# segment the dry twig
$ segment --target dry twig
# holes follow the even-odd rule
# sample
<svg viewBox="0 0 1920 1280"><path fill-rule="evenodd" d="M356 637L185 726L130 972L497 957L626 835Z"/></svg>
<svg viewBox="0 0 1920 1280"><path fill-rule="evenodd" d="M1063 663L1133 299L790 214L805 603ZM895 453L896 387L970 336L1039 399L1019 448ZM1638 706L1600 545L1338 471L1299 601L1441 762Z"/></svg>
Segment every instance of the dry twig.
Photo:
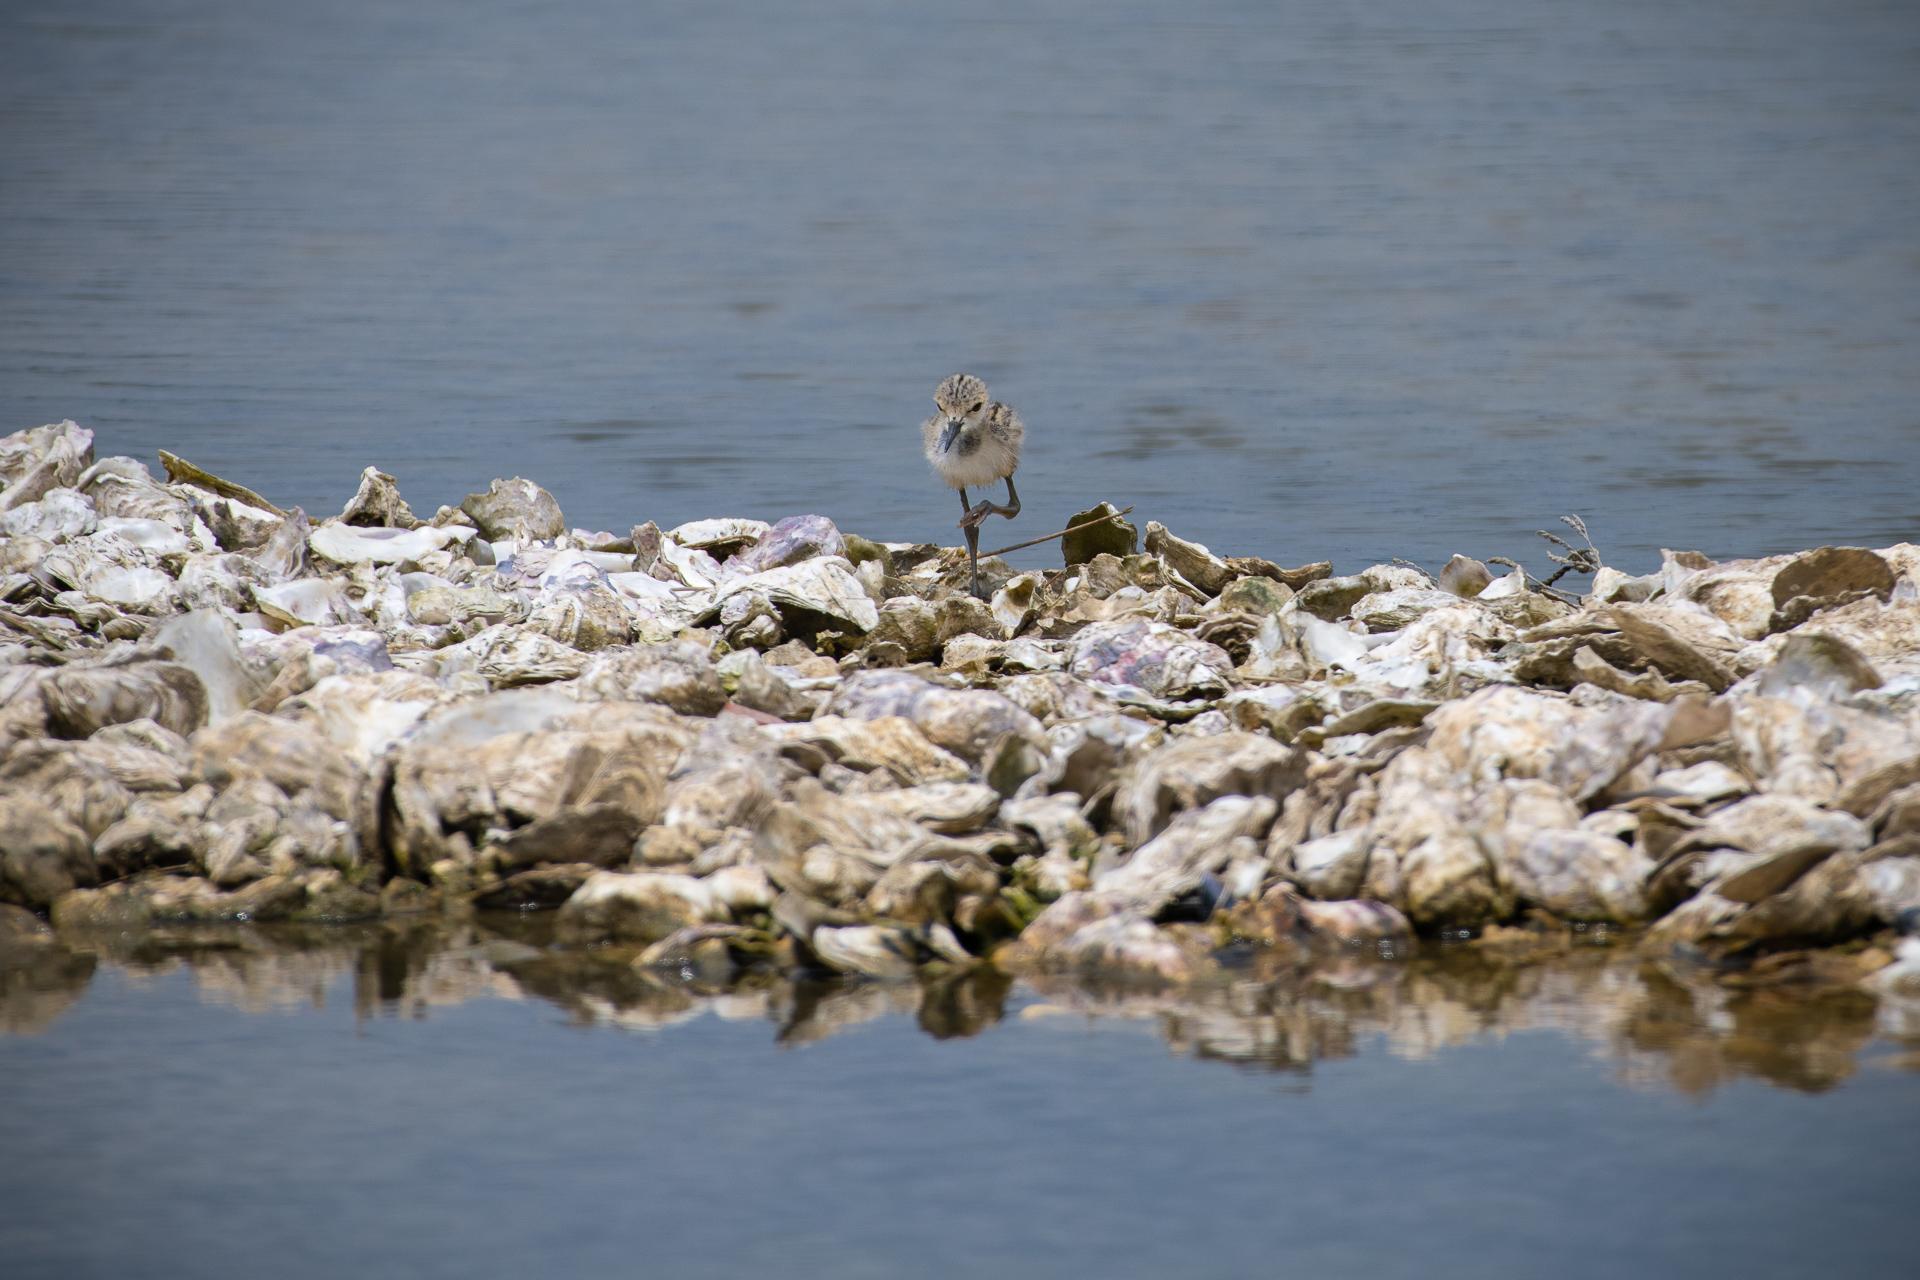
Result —
<svg viewBox="0 0 1920 1280"><path fill-rule="evenodd" d="M1130 505L1124 509L1071 526L1066 529L1000 548L991 550L982 551L978 554L983 558L1034 546L1063 537L1071 533L1117 519L1130 513L1134 508Z"/></svg>

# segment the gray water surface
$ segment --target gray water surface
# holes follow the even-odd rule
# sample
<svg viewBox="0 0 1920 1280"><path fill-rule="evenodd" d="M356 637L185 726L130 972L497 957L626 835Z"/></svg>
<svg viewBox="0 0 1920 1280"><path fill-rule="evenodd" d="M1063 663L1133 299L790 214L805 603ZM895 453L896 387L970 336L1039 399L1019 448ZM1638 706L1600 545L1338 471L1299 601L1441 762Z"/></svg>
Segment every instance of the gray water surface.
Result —
<svg viewBox="0 0 1920 1280"><path fill-rule="evenodd" d="M1920 1183L1920 1028L1910 1007L1816 984L1744 990L1638 962L1626 949L1582 949L1532 962L1430 945L1409 963L1352 962L1209 990L1127 996L978 975L916 985L798 983L763 975L713 989L588 953L530 959L505 943L538 922L504 917L472 924L174 929L0 958L0 1250L9 1277L629 1275L1044 1276L1910 1275L1913 1188Z"/></svg>
<svg viewBox="0 0 1920 1280"><path fill-rule="evenodd" d="M945 9L838 0L803 5L202 0L20 0L0 8L0 431L70 416L99 430L102 453L171 451L317 515L340 509L364 464L382 465L427 512L504 473L534 476L586 527L818 510L871 537L954 540L955 500L927 474L914 434L938 377L961 366L982 373L1030 422L1024 516L999 543L1061 527L1067 514L1107 497L1226 551L1343 562L1538 553L1530 531L1578 510L1614 564L1650 568L1663 544L1729 555L1914 537L1920 517L1920 11L1909 2L1380 0L1364 5L995 0Z"/></svg>

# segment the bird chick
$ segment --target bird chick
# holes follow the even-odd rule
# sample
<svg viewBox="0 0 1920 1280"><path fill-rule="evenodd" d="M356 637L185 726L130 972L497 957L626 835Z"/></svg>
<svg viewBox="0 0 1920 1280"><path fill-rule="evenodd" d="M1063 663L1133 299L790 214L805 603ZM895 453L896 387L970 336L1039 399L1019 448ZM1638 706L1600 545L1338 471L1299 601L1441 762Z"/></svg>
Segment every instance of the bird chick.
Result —
<svg viewBox="0 0 1920 1280"><path fill-rule="evenodd" d="M958 372L941 381L934 395L936 412L922 427L925 454L937 474L959 493L963 514L958 526L965 532L969 552L972 595L982 596L978 572L978 528L992 514L1015 518L1021 509L1013 481L1024 439L1024 425L1010 406L990 400L985 382L973 375ZM1005 506L986 500L970 505L965 489L992 484L995 480L1005 480L1009 497Z"/></svg>

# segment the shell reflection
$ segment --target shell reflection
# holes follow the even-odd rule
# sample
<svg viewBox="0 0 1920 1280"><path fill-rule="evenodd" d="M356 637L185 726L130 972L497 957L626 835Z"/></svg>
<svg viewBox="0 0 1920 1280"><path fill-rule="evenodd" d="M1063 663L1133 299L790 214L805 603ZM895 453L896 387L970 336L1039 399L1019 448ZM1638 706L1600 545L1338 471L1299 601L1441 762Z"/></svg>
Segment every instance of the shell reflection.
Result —
<svg viewBox="0 0 1920 1280"><path fill-rule="evenodd" d="M76 950L37 930L0 936L0 1033L37 1035L83 998L96 973L189 974L201 1000L251 1014L279 1015L349 999L358 1019L423 1017L475 1000L538 1000L554 1005L576 1025L658 1033L706 1017L765 1024L776 1043L797 1047L884 1019L909 1018L936 1040L991 1034L1051 1034L1125 1025L1147 1028L1183 1057L1305 1077L1323 1062L1380 1053L1414 1061L1525 1031L1551 1031L1587 1045L1624 1085L1702 1095L1741 1078L1808 1093L1833 1089L1873 1063L1920 1065L1920 980L1860 985L1850 977L1885 958L1806 951L1768 976L1714 980L1698 969L1657 963L1603 936L1508 931L1477 943L1429 948L1409 961L1382 961L1366 950L1311 956L1272 947L1247 948L1228 980L1180 987L1095 985L1047 974L1016 980L988 966L931 965L898 982L789 976L768 968L739 970L702 964L699 942L650 962L633 947L570 948L557 943L551 914L486 913L469 920L338 926L176 925L135 934L104 935Z"/></svg>

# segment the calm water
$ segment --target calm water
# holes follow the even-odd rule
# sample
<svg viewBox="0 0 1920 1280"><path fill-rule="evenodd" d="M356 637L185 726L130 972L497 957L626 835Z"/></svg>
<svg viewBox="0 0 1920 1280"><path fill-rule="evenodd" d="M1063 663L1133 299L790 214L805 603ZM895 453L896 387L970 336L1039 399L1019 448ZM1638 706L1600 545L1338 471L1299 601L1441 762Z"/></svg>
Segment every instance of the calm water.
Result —
<svg viewBox="0 0 1920 1280"><path fill-rule="evenodd" d="M14 0L0 8L0 428L71 416L97 428L106 452L171 450L315 513L339 510L363 464L380 463L425 510L507 472L534 475L587 526L816 510L876 537L953 539L954 500L928 477L913 435L938 376L967 366L1024 411L1033 432L1017 533L1039 534L1099 497L1128 503L1220 548L1298 560L1538 553L1530 531L1579 510L1616 564L1647 567L1662 544L1729 554L1920 535L1920 8L1907 1L1379 0L1364 5L988 0L946 13L877 3L269 3L258 0Z"/></svg>
<svg viewBox="0 0 1920 1280"><path fill-rule="evenodd" d="M1455 951L1194 996L1114 998L980 980L920 988L752 982L730 993L703 992L602 961L505 961L496 929L525 932L509 920L483 926L185 932L0 967L0 1249L10 1277L623 1275L1064 1276L1912 1275L1920 1020L1856 992L1729 992L1595 949L1523 969Z"/></svg>

